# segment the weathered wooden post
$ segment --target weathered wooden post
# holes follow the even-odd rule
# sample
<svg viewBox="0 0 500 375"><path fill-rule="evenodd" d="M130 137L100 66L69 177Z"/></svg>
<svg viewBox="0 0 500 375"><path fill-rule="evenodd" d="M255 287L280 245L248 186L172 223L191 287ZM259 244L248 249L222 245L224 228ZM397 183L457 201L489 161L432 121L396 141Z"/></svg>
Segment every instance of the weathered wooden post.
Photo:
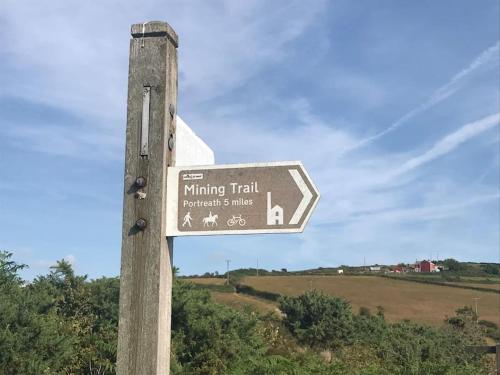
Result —
<svg viewBox="0 0 500 375"><path fill-rule="evenodd" d="M119 333L118 338L117 375L164 375L169 373L170 359L172 268L173 240L165 236L167 175L167 167L173 164L172 151L174 147L177 91L177 56L178 38L174 30L165 22L150 22L133 25L130 47L128 91L124 196L120 289Z"/></svg>

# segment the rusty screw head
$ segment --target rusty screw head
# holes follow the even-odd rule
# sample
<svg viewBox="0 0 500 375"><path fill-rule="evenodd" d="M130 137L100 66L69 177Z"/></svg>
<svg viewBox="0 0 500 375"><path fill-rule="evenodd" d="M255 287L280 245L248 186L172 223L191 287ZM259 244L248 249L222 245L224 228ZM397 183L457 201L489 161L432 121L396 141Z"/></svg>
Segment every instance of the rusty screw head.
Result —
<svg viewBox="0 0 500 375"><path fill-rule="evenodd" d="M135 224L136 226L139 230L143 230L146 229L147 225L147 221L145 219L141 218L137 220Z"/></svg>
<svg viewBox="0 0 500 375"><path fill-rule="evenodd" d="M143 177L141 176L136 178L135 183L136 187L141 188L145 187L146 185L146 179Z"/></svg>

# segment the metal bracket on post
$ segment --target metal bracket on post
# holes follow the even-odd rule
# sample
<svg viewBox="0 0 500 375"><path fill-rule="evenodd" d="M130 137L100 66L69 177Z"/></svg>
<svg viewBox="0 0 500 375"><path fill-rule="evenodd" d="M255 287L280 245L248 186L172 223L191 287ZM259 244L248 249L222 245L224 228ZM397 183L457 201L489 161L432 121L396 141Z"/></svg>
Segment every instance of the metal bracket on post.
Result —
<svg viewBox="0 0 500 375"><path fill-rule="evenodd" d="M145 86L143 91L142 108L141 134L141 141L140 156L148 156L149 131L150 109L150 103L151 87Z"/></svg>

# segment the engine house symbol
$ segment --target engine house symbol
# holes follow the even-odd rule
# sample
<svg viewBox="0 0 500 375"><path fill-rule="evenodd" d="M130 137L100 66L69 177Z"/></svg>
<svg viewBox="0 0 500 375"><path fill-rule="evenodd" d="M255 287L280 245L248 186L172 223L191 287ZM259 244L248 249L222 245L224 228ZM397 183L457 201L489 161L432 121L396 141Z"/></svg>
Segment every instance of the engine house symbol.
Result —
<svg viewBox="0 0 500 375"><path fill-rule="evenodd" d="M283 209L281 206L277 205L276 204L273 208L271 202L271 192L267 192L267 225L283 225Z"/></svg>

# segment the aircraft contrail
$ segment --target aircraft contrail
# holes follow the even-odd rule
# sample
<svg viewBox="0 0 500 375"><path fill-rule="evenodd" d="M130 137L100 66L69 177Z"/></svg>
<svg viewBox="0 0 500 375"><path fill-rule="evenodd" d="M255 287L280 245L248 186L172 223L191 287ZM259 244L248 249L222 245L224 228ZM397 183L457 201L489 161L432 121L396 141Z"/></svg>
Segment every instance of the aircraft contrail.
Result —
<svg viewBox="0 0 500 375"><path fill-rule="evenodd" d="M498 42L483 52L466 68L461 71L451 78L449 82L437 89L426 101L410 111L385 129L376 134L361 140L356 144L346 150L341 154L345 154L363 147L373 142L398 128L419 114L438 104L456 92L460 87L461 83L477 69L493 60L499 58L499 53L500 41L496 41Z"/></svg>

